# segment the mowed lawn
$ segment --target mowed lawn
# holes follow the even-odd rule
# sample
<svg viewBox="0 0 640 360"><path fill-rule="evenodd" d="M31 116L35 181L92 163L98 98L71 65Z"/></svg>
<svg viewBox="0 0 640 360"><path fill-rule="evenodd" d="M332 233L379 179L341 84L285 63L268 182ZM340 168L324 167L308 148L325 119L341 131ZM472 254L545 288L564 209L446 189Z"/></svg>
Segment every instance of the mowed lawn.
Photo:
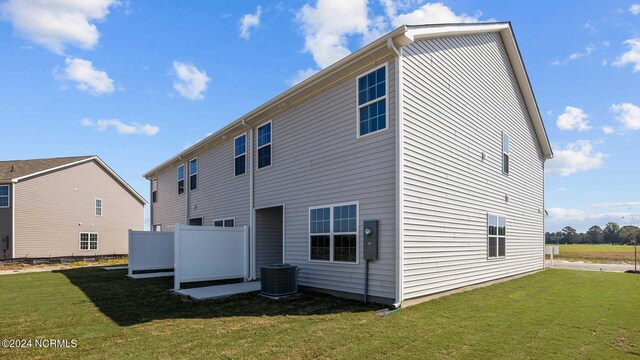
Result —
<svg viewBox="0 0 640 360"><path fill-rule="evenodd" d="M374 358L407 359L440 358L449 359L580 358L589 359L638 358L640 354L640 276L635 274L550 270L488 287L449 296L404 309L384 317L374 314L380 307L314 294L308 294L284 301L273 301L251 294L228 299L197 302L187 301L171 294L171 279L129 280L123 271L105 271L98 268L81 268L63 271L0 276L0 338L25 339L44 338L78 340L76 349L0 349L0 359L40 358L141 359L172 358Z"/></svg>
<svg viewBox="0 0 640 360"><path fill-rule="evenodd" d="M622 261L626 262L630 262L634 261L634 247L627 245L595 244L560 244L560 254L553 257L557 258L578 261L607 262L618 262Z"/></svg>

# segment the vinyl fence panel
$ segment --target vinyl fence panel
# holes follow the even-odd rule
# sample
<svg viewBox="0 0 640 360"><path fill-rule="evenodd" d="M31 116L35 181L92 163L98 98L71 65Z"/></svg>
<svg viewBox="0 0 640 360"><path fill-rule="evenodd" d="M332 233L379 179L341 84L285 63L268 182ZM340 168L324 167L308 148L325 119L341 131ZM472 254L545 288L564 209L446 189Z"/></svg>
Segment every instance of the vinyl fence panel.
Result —
<svg viewBox="0 0 640 360"><path fill-rule="evenodd" d="M174 265L174 232L135 231L129 230L129 243L128 247L129 253L128 267L129 275L132 275L133 271L144 270L150 270L171 269Z"/></svg>

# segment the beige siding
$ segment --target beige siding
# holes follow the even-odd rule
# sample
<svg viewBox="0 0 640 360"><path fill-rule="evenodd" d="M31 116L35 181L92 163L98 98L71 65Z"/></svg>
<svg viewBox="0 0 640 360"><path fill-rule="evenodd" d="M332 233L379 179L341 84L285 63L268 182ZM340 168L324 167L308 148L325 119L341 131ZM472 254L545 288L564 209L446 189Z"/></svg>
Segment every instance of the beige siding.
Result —
<svg viewBox="0 0 640 360"><path fill-rule="evenodd" d="M185 194L178 195L177 184L177 165L175 166L167 167L164 171L158 174L156 178L158 182L157 197L157 202L151 204L152 208L151 228L155 225L161 225L163 231L172 231L174 225L177 223L185 224ZM185 180L185 186L187 186L186 178Z"/></svg>
<svg viewBox="0 0 640 360"><path fill-rule="evenodd" d="M403 69L404 168L403 177L404 196L403 291L405 299L429 294L543 268L543 157L499 34L479 35L418 41L404 48ZM507 215L506 258L495 260L487 260L487 212ZM508 177L501 172L502 141L501 134L503 130L510 134L511 171Z"/></svg>
<svg viewBox="0 0 640 360"><path fill-rule="evenodd" d="M285 204L285 262L299 266L301 270L299 280L300 285L361 294L364 289L364 261L360 260L358 264L309 262L309 207L359 201L358 259L362 259L362 220L379 218L381 235L380 250L380 259L370 265L370 295L395 299L395 146L395 61L391 57L386 60L388 65L388 117L389 129L368 137L357 138L357 127L356 76L347 78L320 94L272 119L272 166L255 171L255 204L256 208ZM363 69L363 73L374 68L373 63L370 69Z"/></svg>
<svg viewBox="0 0 640 360"><path fill-rule="evenodd" d="M12 237L12 208L13 204L11 196L12 194L12 189L11 184L0 184L1 185L9 185L9 208L0 208L0 259L13 257L11 253L12 249L11 245L13 240Z"/></svg>
<svg viewBox="0 0 640 360"><path fill-rule="evenodd" d="M96 162L92 161L25 180L16 184L15 201L15 226L16 240L15 245L16 257L40 257L78 255L127 254L127 245L128 229L142 230L144 220L143 205ZM80 250L79 239L79 232L95 232L99 234L98 250ZM103 200L103 216L95 216L95 197Z"/></svg>

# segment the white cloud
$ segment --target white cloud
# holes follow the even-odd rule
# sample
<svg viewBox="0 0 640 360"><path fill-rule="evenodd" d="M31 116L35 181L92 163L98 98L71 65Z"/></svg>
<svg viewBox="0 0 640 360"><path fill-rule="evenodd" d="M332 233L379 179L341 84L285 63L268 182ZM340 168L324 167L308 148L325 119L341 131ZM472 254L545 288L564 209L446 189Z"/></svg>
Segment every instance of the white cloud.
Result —
<svg viewBox="0 0 640 360"><path fill-rule="evenodd" d="M141 134L139 135L154 136L161 130L158 126L151 125L147 123L146 124L132 123L126 124L117 119L105 119L93 120L86 118L81 120L81 124L86 127L90 127L95 129L98 131L103 132L113 127L119 134L126 135Z"/></svg>
<svg viewBox="0 0 640 360"><path fill-rule="evenodd" d="M630 39L623 42L629 47L628 51L624 53L613 62L612 65L620 68L630 64L634 66L632 72L640 72L640 38L635 39Z"/></svg>
<svg viewBox="0 0 640 360"><path fill-rule="evenodd" d="M636 15L640 14L640 4L632 4L630 7L629 11L634 15Z"/></svg>
<svg viewBox="0 0 640 360"><path fill-rule="evenodd" d="M105 71L101 70L95 69L91 61L78 58L67 58L65 61L66 66L63 74L57 76L62 79L72 81L76 83L76 88L80 90L97 96L108 93L114 92L115 88L112 80Z"/></svg>
<svg viewBox="0 0 640 360"><path fill-rule="evenodd" d="M629 201L631 202L614 202L598 204L590 204L576 208L564 208L556 207L547 209L549 215L545 222L545 227L556 229L560 229L565 226L569 225L574 227L579 231L584 231L594 224L597 224L603 227L607 222L612 221L616 222L621 225L627 225L631 223L631 218L635 223L640 217L640 202Z"/></svg>
<svg viewBox="0 0 640 360"><path fill-rule="evenodd" d="M250 36L250 30L253 28L258 28L260 24L260 19L262 12L262 7L258 6L255 14L246 14L241 18L240 23L240 37L248 40Z"/></svg>
<svg viewBox="0 0 640 360"><path fill-rule="evenodd" d="M0 5L0 15L12 24L17 34L22 37L41 45L55 53L62 54L69 44L84 49L93 49L98 42L100 35L95 23L104 20L109 13L110 7L117 5L118 0L10 0Z"/></svg>
<svg viewBox="0 0 640 360"><path fill-rule="evenodd" d="M545 172L557 174L561 176L567 176L571 174L601 168L604 164L604 160L608 155L601 152L595 152L592 143L588 140L578 140L577 142L568 144L564 149L554 151L554 158L548 161L545 166Z"/></svg>
<svg viewBox="0 0 640 360"><path fill-rule="evenodd" d="M624 125L625 128L631 130L640 130L640 107L630 103L620 103L618 104L612 104L610 110L616 114L615 118Z"/></svg>
<svg viewBox="0 0 640 360"><path fill-rule="evenodd" d="M448 7L441 2L433 3L428 3L411 12L402 14L396 14L396 8L391 0L383 0L387 14L390 19L393 26L397 27L403 25L429 24L446 23L476 23L480 21L481 12L477 12L476 15L456 14Z"/></svg>
<svg viewBox="0 0 640 360"><path fill-rule="evenodd" d="M559 66L561 65L565 65L572 61L574 61L587 56L591 55L596 49L597 48L593 45L591 44L586 47L585 47L584 51L577 51L569 55L570 56L563 60L555 60L550 64L553 65Z"/></svg>
<svg viewBox="0 0 640 360"><path fill-rule="evenodd" d="M211 80L204 71L197 68L194 65L178 61L174 61L173 64L174 71L173 72L177 79L173 85L175 90L182 96L191 100L200 100L204 99L204 92L208 89L208 84Z"/></svg>
<svg viewBox="0 0 640 360"><path fill-rule="evenodd" d="M559 129L564 130L572 130L585 131L591 129L591 125L589 127L588 116L582 109L576 107L570 106L566 106L564 113L557 117L557 125Z"/></svg>
<svg viewBox="0 0 640 360"><path fill-rule="evenodd" d="M558 187L556 190L559 192L567 192L568 190L567 188L563 187Z"/></svg>
<svg viewBox="0 0 640 360"><path fill-rule="evenodd" d="M306 68L308 69L303 69L298 71L295 75L285 82L292 86L297 84L303 81L320 71L318 69L310 68Z"/></svg>
<svg viewBox="0 0 640 360"><path fill-rule="evenodd" d="M609 126L602 126L602 130L605 135L610 135L614 133L615 131L615 129L613 127Z"/></svg>

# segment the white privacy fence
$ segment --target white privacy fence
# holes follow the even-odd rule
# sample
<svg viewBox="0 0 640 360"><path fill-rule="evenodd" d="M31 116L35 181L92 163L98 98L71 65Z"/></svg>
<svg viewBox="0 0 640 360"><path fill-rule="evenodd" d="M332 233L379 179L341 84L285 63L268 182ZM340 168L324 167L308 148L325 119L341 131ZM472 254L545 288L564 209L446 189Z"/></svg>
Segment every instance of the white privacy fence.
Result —
<svg viewBox="0 0 640 360"><path fill-rule="evenodd" d="M249 278L248 263L249 236L247 226L231 228L202 226L190 226L177 224L174 229L174 289L179 291L181 282L189 282L244 278L245 280Z"/></svg>
<svg viewBox="0 0 640 360"><path fill-rule="evenodd" d="M129 235L128 252L129 256L128 263L128 270L130 276L134 271L141 270L150 270L171 269L174 265L174 232L168 232L133 231L129 229Z"/></svg>

